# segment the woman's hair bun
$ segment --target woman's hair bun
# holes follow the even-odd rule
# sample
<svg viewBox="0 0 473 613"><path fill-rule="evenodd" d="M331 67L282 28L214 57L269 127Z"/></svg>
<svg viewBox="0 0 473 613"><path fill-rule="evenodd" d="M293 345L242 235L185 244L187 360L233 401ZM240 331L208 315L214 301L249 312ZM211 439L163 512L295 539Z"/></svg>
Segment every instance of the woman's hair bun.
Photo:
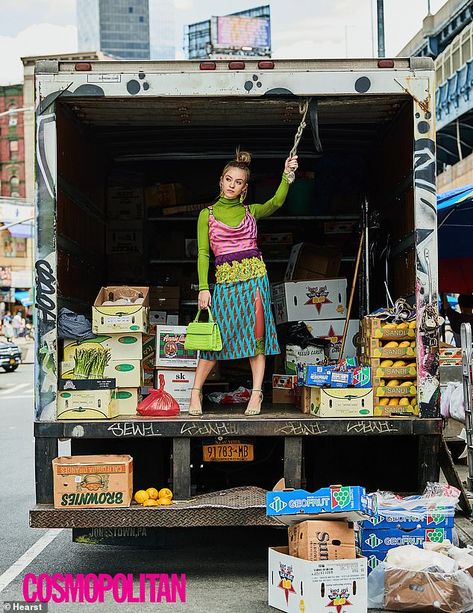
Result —
<svg viewBox="0 0 473 613"><path fill-rule="evenodd" d="M242 151L238 148L237 147L235 160L239 163L249 165L251 162L252 157L250 153L246 151Z"/></svg>

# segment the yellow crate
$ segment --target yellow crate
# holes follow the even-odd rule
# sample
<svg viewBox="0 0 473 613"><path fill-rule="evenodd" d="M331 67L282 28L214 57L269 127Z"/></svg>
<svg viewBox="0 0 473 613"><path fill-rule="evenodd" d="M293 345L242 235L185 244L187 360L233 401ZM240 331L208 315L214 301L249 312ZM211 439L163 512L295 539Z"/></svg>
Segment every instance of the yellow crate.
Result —
<svg viewBox="0 0 473 613"><path fill-rule="evenodd" d="M388 397L390 398L395 397L399 398L406 397L412 397L417 395L417 388L415 384L408 386L386 386L374 385L374 397Z"/></svg>
<svg viewBox="0 0 473 613"><path fill-rule="evenodd" d="M410 416L417 417L419 414L419 410L418 405L401 406L397 406L381 405L376 404L374 407L373 412L374 417L393 417Z"/></svg>

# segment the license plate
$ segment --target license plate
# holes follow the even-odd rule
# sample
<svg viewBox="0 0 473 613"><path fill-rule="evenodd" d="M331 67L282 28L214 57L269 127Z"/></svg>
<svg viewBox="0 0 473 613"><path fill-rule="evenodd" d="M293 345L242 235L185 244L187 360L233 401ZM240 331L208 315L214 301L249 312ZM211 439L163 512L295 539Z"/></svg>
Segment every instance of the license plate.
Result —
<svg viewBox="0 0 473 613"><path fill-rule="evenodd" d="M238 461L236 462L247 461L253 461L254 457L254 445L246 443L222 443L218 444L203 445L203 462L210 462L214 461L219 462Z"/></svg>

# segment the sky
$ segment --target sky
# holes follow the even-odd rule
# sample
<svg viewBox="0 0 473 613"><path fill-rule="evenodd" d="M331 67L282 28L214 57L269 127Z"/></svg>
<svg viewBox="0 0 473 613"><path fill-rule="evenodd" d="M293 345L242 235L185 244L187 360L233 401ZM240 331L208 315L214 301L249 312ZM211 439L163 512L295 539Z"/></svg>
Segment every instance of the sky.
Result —
<svg viewBox="0 0 473 613"><path fill-rule="evenodd" d="M271 0L273 58L297 58L372 57L372 6L376 7L376 0L288 0ZM22 71L21 56L77 51L76 0L1 0L2 18L0 25L0 85L22 82ZM423 18L427 12L427 0L385 0L386 56L395 56L421 27ZM268 3L255 0L174 0L174 28L177 57L184 57L182 50L184 24L206 19L212 15L226 14ZM153 26L159 14L159 5L161 0L150 0L152 25L151 29L155 39L157 28ZM446 0L431 0L431 9L434 14Z"/></svg>

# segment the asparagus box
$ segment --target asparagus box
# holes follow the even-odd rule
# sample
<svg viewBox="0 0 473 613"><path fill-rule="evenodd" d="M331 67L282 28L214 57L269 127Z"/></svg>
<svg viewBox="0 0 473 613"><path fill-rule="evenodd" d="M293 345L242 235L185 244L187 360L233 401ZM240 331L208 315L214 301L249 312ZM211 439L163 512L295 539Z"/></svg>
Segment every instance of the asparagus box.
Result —
<svg viewBox="0 0 473 613"><path fill-rule="evenodd" d="M142 369L140 360L111 360L103 369L100 375L104 378L112 378L116 379L116 386L120 388L124 387L129 388L140 387L142 384ZM91 379L97 377L88 377L82 373L78 374L75 361L69 362L61 362L60 367L60 376L64 379Z"/></svg>
<svg viewBox="0 0 473 613"><path fill-rule="evenodd" d="M102 287L95 300L92 310L92 329L94 334L132 332L147 332L149 323L149 288L138 286L109 286Z"/></svg>
<svg viewBox="0 0 473 613"><path fill-rule="evenodd" d="M113 390L109 389L100 389L96 390L64 390L58 392L57 401L57 420L78 420L105 419L114 418L117 414L117 408Z"/></svg>
<svg viewBox="0 0 473 613"><path fill-rule="evenodd" d="M139 399L138 388L120 388L115 390L113 395L116 402L116 411L117 415L121 416L125 415L129 415L133 416L137 414L137 411L136 411Z"/></svg>
<svg viewBox="0 0 473 613"><path fill-rule="evenodd" d="M116 386L116 379L79 379L77 380L60 378L58 382L58 388L60 391L75 390L79 391L90 390L115 390Z"/></svg>
<svg viewBox="0 0 473 613"><path fill-rule="evenodd" d="M94 338L81 341L73 339L64 339L64 361L70 361L74 359L76 349L97 350L109 350L111 359L116 360L139 360L143 358L142 333L116 333L112 334L105 334L99 335Z"/></svg>

